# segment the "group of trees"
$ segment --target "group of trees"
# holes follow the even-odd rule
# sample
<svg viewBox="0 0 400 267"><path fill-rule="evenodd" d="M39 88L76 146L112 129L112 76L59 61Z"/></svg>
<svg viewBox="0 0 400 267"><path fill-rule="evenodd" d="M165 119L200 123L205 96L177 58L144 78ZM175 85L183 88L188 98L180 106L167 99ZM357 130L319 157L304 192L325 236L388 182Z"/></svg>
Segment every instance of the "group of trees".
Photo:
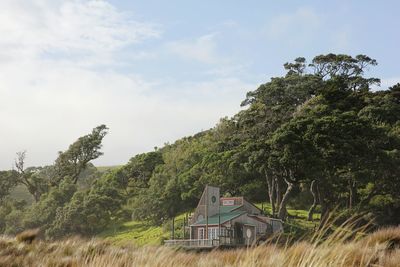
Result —
<svg viewBox="0 0 400 267"><path fill-rule="evenodd" d="M148 188L142 188L132 200L131 209L141 218L159 222L189 208L193 208L205 184L219 185L224 193L230 195L243 195L253 201L268 200L272 207L272 215L284 220L288 217L287 204L299 201L309 208L309 220L313 220L313 214L317 209L321 214L323 223L333 209L347 209L357 212L368 212L377 217L376 223L399 223L394 214L400 214L400 198L394 190L400 186L400 97L400 83L386 90L375 91L371 89L380 83L380 79L365 77L365 71L378 64L375 60L363 55L355 56L329 54L317 56L308 65L304 58L297 58L294 62L283 65L287 71L285 76L272 78L270 82L261 85L254 91L249 92L242 104L246 108L231 118L222 119L216 127L191 137L179 140L152 153L161 153L163 159L148 178Z"/></svg>
<svg viewBox="0 0 400 267"><path fill-rule="evenodd" d="M18 152L14 170L0 172L0 219L0 231L7 234L14 234L24 229L41 227L48 237L62 236L71 233L89 234L106 225L112 220L114 213L118 213L123 199L118 197L120 192L115 188L114 180L107 177L101 179L97 169L89 162L102 155L101 148L102 141L108 130L105 125L99 125L89 134L81 137L76 141L64 152L60 152L53 165L42 167L25 167L26 152ZM20 185L31 195L34 202L30 205L23 201L13 199L9 196L12 189ZM108 186L109 182L114 186ZM125 188L124 184L119 188Z"/></svg>
<svg viewBox="0 0 400 267"><path fill-rule="evenodd" d="M97 127L89 134L80 138L65 151L60 153L53 166L25 168L25 152L18 153L14 170L0 172L0 219L0 232L13 233L26 228L42 227L48 237L59 237L69 234L93 234L118 221L130 218L143 219L155 223L161 223L177 214L194 208L206 184L218 185L225 195L242 195L252 201L270 201L273 215L284 220L289 216L286 205L301 205L309 210L309 220L313 220L313 213L319 210L324 221L333 209L344 209L356 212L368 212L377 218L376 222L384 224L400 223L400 197L396 191L400 186L400 83L386 90L373 91L372 87L380 82L377 78L365 77L365 70L378 64L375 60L363 55L355 56L329 54L317 56L308 65L305 58L298 58L293 62L284 64L287 73L282 77L276 77L248 93L242 104L244 109L231 118L224 118L213 128L190 137L186 137L148 153L136 155L124 166L101 175L89 161L101 156L101 143L108 130L104 125ZM35 202L31 205L10 198L10 191L16 186L24 186Z"/></svg>

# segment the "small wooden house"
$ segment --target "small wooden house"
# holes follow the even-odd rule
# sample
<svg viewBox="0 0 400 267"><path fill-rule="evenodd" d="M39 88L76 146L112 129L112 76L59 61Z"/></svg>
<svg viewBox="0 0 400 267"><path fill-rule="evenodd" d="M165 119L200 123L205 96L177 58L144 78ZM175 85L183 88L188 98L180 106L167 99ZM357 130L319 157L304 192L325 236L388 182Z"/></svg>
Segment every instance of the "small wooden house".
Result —
<svg viewBox="0 0 400 267"><path fill-rule="evenodd" d="M168 240L164 242L168 245L181 245L187 247L206 247L251 245L260 240L264 240L274 233L283 231L283 224L281 220L264 216L263 211L242 197L220 197L220 190L218 187L206 186L201 198L196 209L189 222L190 232L190 240Z"/></svg>

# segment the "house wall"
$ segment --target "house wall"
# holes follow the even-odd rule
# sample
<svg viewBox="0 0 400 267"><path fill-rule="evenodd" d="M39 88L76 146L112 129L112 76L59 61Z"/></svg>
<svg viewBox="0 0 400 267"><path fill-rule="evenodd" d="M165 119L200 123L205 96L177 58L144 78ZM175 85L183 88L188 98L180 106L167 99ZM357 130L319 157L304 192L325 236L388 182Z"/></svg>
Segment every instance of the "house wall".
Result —
<svg viewBox="0 0 400 267"><path fill-rule="evenodd" d="M261 210L249 202L244 199L243 203L243 207L239 208L241 209L248 212L248 213L253 214L257 214L257 215L261 214Z"/></svg>
<svg viewBox="0 0 400 267"><path fill-rule="evenodd" d="M272 229L274 233L279 232L283 232L283 223L281 221L275 220L271 220L272 228Z"/></svg>
<svg viewBox="0 0 400 267"><path fill-rule="evenodd" d="M192 234L191 239L199 239L198 232L199 227L200 228L203 228L205 231L205 227L202 227L195 226L191 227Z"/></svg>
<svg viewBox="0 0 400 267"><path fill-rule="evenodd" d="M193 224L198 221L202 216L203 220L206 216L206 206L207 204L207 209L208 217L210 217L218 213L219 211L219 207L220 191L218 187L206 186L205 190L203 192L202 196L194 213L191 219L190 220L190 224ZM215 202L212 201L215 199Z"/></svg>
<svg viewBox="0 0 400 267"><path fill-rule="evenodd" d="M266 233L268 228L268 224L265 222L260 221L248 216L247 214L244 214L240 216L231 220L230 225L231 228L233 228L235 223L240 223L244 225L247 224L254 225L256 229L256 234L262 234Z"/></svg>
<svg viewBox="0 0 400 267"><path fill-rule="evenodd" d="M243 236L244 244L247 245L252 245L256 240L256 233L255 235L256 228L254 226L248 225L244 225L243 228Z"/></svg>
<svg viewBox="0 0 400 267"><path fill-rule="evenodd" d="M266 217L262 217L265 221L271 225L272 231L274 233L279 232L283 232L283 222L281 220L273 218Z"/></svg>

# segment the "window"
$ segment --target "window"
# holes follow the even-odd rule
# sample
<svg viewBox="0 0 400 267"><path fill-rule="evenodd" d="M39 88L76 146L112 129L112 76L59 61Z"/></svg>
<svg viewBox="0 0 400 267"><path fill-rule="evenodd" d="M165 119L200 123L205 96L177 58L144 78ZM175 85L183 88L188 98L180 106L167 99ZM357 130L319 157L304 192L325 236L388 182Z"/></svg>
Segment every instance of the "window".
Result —
<svg viewBox="0 0 400 267"><path fill-rule="evenodd" d="M209 227L208 230L208 239L218 239L220 235L221 236L226 236L227 234L227 232L225 228L221 227L220 230L220 234L218 234L218 231L219 227Z"/></svg>
<svg viewBox="0 0 400 267"><path fill-rule="evenodd" d="M198 239L205 239L204 230L204 228L198 228Z"/></svg>
<svg viewBox="0 0 400 267"><path fill-rule="evenodd" d="M217 237L217 232L218 228L216 227L209 227L208 230L208 239L216 239Z"/></svg>

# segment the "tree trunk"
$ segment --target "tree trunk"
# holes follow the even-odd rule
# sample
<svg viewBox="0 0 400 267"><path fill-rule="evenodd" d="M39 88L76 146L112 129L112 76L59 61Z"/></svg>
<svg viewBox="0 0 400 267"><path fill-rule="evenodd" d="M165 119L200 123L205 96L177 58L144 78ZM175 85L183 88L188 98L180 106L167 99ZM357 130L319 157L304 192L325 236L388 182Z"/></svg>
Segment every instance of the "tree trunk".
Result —
<svg viewBox="0 0 400 267"><path fill-rule="evenodd" d="M266 180L267 182L269 199L271 206L272 212L272 216L275 216L276 212L275 201L275 180L273 176L266 171L265 176L266 174Z"/></svg>
<svg viewBox="0 0 400 267"><path fill-rule="evenodd" d="M286 207L288 203L290 196L290 195L294 188L294 184L288 180L286 179L284 179L287 185L287 188L281 202L279 207L278 218L280 218L282 220L286 220L287 215L287 211Z"/></svg>
<svg viewBox="0 0 400 267"><path fill-rule="evenodd" d="M349 195L349 199L348 208L351 209L353 208L354 204L357 200L357 196L356 183L355 181L350 181L349 188L350 186Z"/></svg>
<svg viewBox="0 0 400 267"><path fill-rule="evenodd" d="M276 195L275 193L276 199L276 210L279 210L281 205L282 199L282 193L283 191L281 179L279 176L276 176L275 179L275 185Z"/></svg>
<svg viewBox="0 0 400 267"><path fill-rule="evenodd" d="M317 193L318 184L316 180L313 180L311 183L310 187L310 191L313 197L313 203L309 210L308 215L308 221L313 221L313 215L315 211L316 207L317 206L319 201L318 200L318 191Z"/></svg>
<svg viewBox="0 0 400 267"><path fill-rule="evenodd" d="M39 202L40 198L40 195L37 191L34 195L34 199L36 203Z"/></svg>
<svg viewBox="0 0 400 267"><path fill-rule="evenodd" d="M318 187L317 190L319 196L319 200L321 205L321 218L319 228L320 229L325 225L328 220L330 212L330 206L325 197L325 192Z"/></svg>
<svg viewBox="0 0 400 267"><path fill-rule="evenodd" d="M36 187L34 187L30 184L26 185L27 188L29 193L33 196L35 202L37 203L40 199L41 194L38 191Z"/></svg>

